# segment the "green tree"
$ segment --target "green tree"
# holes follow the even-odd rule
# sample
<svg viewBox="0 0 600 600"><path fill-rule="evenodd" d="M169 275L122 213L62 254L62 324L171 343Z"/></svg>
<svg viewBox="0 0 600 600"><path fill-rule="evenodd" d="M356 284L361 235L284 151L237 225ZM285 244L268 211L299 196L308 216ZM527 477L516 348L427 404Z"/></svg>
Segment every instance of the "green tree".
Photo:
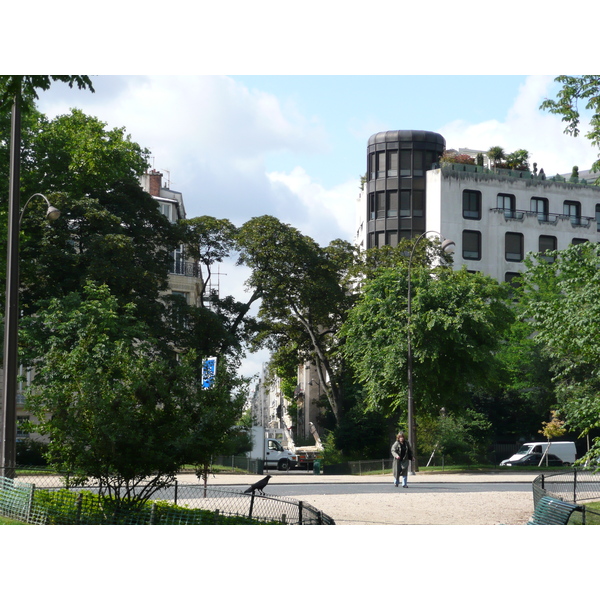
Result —
<svg viewBox="0 0 600 600"><path fill-rule="evenodd" d="M492 162L495 168L498 163L506 158L506 154L503 148L499 146L492 146L486 153L489 158Z"/></svg>
<svg viewBox="0 0 600 600"><path fill-rule="evenodd" d="M24 314L31 314L47 304L48 298L59 298L83 289L86 281L91 280L108 285L115 296L119 297L122 306L134 301L139 318L152 326L153 336L167 344L160 294L166 290L171 259L169 251L181 243L180 232L159 212L157 202L141 188L138 177L147 167L147 152L129 138L123 129L108 129L104 123L77 110L50 120L31 110L23 136L23 161L27 166L23 174L23 196L42 190L61 211L62 217L49 227L41 212L31 205L23 216L21 227L21 284L20 301ZM0 168L8 169L6 162Z"/></svg>
<svg viewBox="0 0 600 600"><path fill-rule="evenodd" d="M523 149L519 149L506 155L506 164L509 169L529 171L529 152Z"/></svg>
<svg viewBox="0 0 600 600"><path fill-rule="evenodd" d="M88 89L92 92L95 91L89 76L81 75L12 75L8 76L0 76L0 110L4 110L11 105L13 99L17 98L25 100L26 105L30 106L32 101L38 98L38 89L44 91L49 89L53 82L59 81L67 84L72 88L75 84L80 89Z"/></svg>
<svg viewBox="0 0 600 600"><path fill-rule="evenodd" d="M551 362L555 377L558 411L564 416L567 429L585 435L600 426L600 376L597 369L600 359L600 349L597 342L600 336L600 298L597 291L600 281L600 250L597 244L588 242L580 245L573 245L564 250L551 253L554 258L553 262L548 262L543 256L529 257L526 262L527 270L523 276L523 291L520 301L520 308L523 319L529 320L535 332L536 339ZM593 452L600 456L600 438L596 438Z"/></svg>
<svg viewBox="0 0 600 600"><path fill-rule="evenodd" d="M340 338L338 333L354 297L345 282L355 252L350 244L337 240L324 249L308 236L270 216L262 216L250 220L240 228L237 238L240 250L239 263L252 269L247 284L261 301L259 316L265 329L262 339L269 342L272 349L296 347L298 360L310 360L316 364L322 391L326 395L335 418L339 423L344 411L344 360L339 350Z"/></svg>
<svg viewBox="0 0 600 600"><path fill-rule="evenodd" d="M591 142L592 146L600 148L600 75L589 75L573 76L561 75L554 80L562 85L555 99L545 99L541 104L540 109L549 111L550 113L560 115L567 126L563 132L576 137L580 134L581 112L579 101L585 102L584 109L590 113L589 125L590 129L585 135ZM592 170L596 171L600 170L600 159L593 163Z"/></svg>
<svg viewBox="0 0 600 600"><path fill-rule="evenodd" d="M544 354L542 346L535 338L531 323L517 318L512 324L495 354L499 367L497 381L489 381L475 391L472 398L472 407L478 412L484 415L493 425L493 433L496 441L513 442L522 437L530 438L537 430L540 420L556 403L551 365L548 357Z"/></svg>
<svg viewBox="0 0 600 600"><path fill-rule="evenodd" d="M436 418L428 417L421 419L420 436L419 440L424 453L442 457L443 460L453 459L455 465L465 461L472 462L480 461L489 444L489 433L493 424L481 414L470 408L466 408L459 414L448 413L444 408Z"/></svg>
<svg viewBox="0 0 600 600"><path fill-rule="evenodd" d="M512 312L506 302L507 290L489 277L443 267L436 269L433 277L430 269L421 268L413 269L411 332L416 415L437 414L442 406L451 411L464 409L469 391L496 376L497 362L494 355L512 318ZM401 269L386 269L364 285L360 298L341 330L346 339L344 351L365 391L367 402L371 408L395 415L400 419L405 415L407 383L407 343L408 333L406 272Z"/></svg>
<svg viewBox="0 0 600 600"><path fill-rule="evenodd" d="M134 306L127 306L125 313L107 287L88 284L83 299L76 293L52 302L47 310L41 311L34 317L47 332L43 346L30 336L27 341L37 347L36 377L28 391L27 405L40 422L35 429L49 437L48 461L76 483L92 478L99 481L105 499L112 504L127 503L134 506L143 504L155 491L171 484L182 464L205 464L207 457L218 453L227 441L228 432L241 415L243 397L230 397L231 386L218 384L212 389L202 389L200 371L193 353L169 360L157 350L146 326L134 317Z"/></svg>

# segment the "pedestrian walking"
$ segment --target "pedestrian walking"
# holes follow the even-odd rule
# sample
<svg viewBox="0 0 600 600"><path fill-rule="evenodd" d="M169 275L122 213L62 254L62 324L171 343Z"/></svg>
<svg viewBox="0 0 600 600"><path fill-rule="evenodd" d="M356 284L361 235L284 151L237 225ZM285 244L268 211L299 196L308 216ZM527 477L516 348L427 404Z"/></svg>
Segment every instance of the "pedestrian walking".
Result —
<svg viewBox="0 0 600 600"><path fill-rule="evenodd" d="M393 467L393 471L395 486L398 487L400 480L400 476L402 479L402 488L408 488L407 479L408 469L410 462L413 458L413 453L408 441L406 440L403 432L400 432L391 448L391 453L394 458Z"/></svg>

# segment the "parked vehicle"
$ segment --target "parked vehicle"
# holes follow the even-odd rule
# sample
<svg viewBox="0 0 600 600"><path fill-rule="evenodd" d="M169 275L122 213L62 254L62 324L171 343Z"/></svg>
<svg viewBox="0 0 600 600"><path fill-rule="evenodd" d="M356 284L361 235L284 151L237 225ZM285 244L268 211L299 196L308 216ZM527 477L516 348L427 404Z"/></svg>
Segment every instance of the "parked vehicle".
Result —
<svg viewBox="0 0 600 600"><path fill-rule="evenodd" d="M294 452L284 448L280 441L272 437L268 437L271 433L263 427L256 426L251 428L253 440L253 448L248 454L249 458L263 460L265 468L276 468L279 470L288 470L297 466L297 458Z"/></svg>
<svg viewBox="0 0 600 600"><path fill-rule="evenodd" d="M573 464L577 458L576 451L575 442L569 441L551 442L549 451L560 459L564 464L568 466ZM523 445L514 455L507 459L502 461L499 465L504 465L518 460L528 454L543 454L549 445L549 442L530 442Z"/></svg>
<svg viewBox="0 0 600 600"><path fill-rule="evenodd" d="M290 436L287 446L293 450L297 457L297 462L296 466L301 469L304 468L308 470L313 469L315 461L323 459L323 452L324 448L314 425L311 421L310 424L310 431L315 440L315 445L311 446L295 446Z"/></svg>
<svg viewBox="0 0 600 600"><path fill-rule="evenodd" d="M542 461L543 453L529 453L516 460L510 460L504 463L504 466L547 466L563 466L566 464L554 454L548 454ZM540 460L543 463L540 465Z"/></svg>

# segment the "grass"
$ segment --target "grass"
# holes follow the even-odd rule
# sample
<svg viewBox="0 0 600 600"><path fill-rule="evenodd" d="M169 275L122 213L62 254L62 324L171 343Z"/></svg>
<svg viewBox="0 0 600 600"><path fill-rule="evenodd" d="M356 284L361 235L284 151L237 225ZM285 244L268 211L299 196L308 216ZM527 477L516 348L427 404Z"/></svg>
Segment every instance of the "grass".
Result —
<svg viewBox="0 0 600 600"><path fill-rule="evenodd" d="M590 502L583 505L586 507L585 522L586 525L600 525L600 502ZM570 525L582 525L582 514L579 512L575 512L571 517L568 523Z"/></svg>
<svg viewBox="0 0 600 600"><path fill-rule="evenodd" d="M27 524L21 521L15 520L0 516L0 525L25 525Z"/></svg>

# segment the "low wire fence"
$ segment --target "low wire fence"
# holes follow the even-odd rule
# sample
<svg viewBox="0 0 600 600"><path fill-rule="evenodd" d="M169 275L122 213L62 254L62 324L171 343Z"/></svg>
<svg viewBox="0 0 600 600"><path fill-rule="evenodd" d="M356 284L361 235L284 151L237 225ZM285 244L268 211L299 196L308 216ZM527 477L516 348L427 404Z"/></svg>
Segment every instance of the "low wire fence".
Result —
<svg viewBox="0 0 600 600"><path fill-rule="evenodd" d="M592 510L583 503L600 498L600 473L593 470L575 468L564 472L538 475L532 483L534 508L543 496L548 496L583 506L581 520L584 525L591 516L596 522L600 521L600 511Z"/></svg>
<svg viewBox="0 0 600 600"><path fill-rule="evenodd" d="M334 520L308 503L291 498L269 495L247 494L227 488L200 484L182 484L176 481L170 486L157 490L146 504L132 508L125 503L115 503L101 493L100 486L89 486L65 487L64 480L60 475L46 474L20 474L15 480L0 476L0 515L33 524L83 524L87 525L116 524L140 525L211 524L275 524L298 525L335 525Z"/></svg>

